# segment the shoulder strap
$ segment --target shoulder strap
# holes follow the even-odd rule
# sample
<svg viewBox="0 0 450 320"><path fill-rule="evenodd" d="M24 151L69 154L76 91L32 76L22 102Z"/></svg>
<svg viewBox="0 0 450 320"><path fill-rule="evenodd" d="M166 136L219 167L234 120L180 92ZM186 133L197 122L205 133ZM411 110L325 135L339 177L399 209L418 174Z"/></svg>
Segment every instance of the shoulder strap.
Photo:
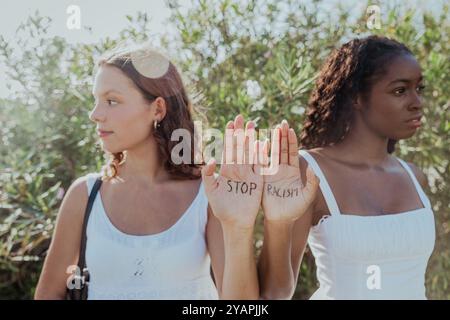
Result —
<svg viewBox="0 0 450 320"><path fill-rule="evenodd" d="M405 169L412 180L418 194L425 208L431 208L431 204L428 198L417 180L416 176L415 175L408 164L406 162L399 158L397 158L400 163L404 169Z"/></svg>
<svg viewBox="0 0 450 320"><path fill-rule="evenodd" d="M97 178L88 198L88 202L86 208L83 222L81 239L79 255L78 266L82 273L86 266L85 260L85 256L87 237L87 225L94 201L102 183L101 177Z"/></svg>
<svg viewBox="0 0 450 320"><path fill-rule="evenodd" d="M315 159L305 150L299 150L299 154L306 160L313 170L316 175L320 180L320 184L319 185L327 205L331 215L340 215L340 211L334 196L330 187L323 173Z"/></svg>

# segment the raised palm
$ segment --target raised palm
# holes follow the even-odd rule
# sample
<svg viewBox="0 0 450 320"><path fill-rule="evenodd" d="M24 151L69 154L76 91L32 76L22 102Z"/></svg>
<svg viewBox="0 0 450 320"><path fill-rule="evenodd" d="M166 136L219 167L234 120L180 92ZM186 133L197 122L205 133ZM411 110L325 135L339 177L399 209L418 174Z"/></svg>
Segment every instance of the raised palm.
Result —
<svg viewBox="0 0 450 320"><path fill-rule="evenodd" d="M292 221L301 217L306 211L314 199L320 182L308 166L306 173L306 180L303 185L302 181L299 166L298 145L296 135L293 129L289 127L287 122L283 121L282 125L276 128L271 142L270 167L269 171L267 167L268 163L268 147L267 143L259 145L262 150L263 161L265 166L264 179L264 186L262 202L265 219L277 221Z"/></svg>
<svg viewBox="0 0 450 320"><path fill-rule="evenodd" d="M252 135L254 138L254 123L248 122L244 132L244 119L239 114L233 122L228 122L226 129L226 136L223 150L222 163L218 175L214 175L215 165L215 160L210 161L202 170L202 175L208 200L214 214L222 223L226 223L245 228L252 228L254 224L260 206L264 181L262 176L255 173L252 163L250 149L255 147L252 141Z"/></svg>

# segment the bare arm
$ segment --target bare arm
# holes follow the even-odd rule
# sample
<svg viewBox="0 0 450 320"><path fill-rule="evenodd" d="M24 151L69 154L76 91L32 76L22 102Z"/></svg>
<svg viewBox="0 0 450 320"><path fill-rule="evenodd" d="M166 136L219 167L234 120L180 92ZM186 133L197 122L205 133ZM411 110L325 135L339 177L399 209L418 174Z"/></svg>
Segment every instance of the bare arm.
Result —
<svg viewBox="0 0 450 320"><path fill-rule="evenodd" d="M295 290L298 274L298 269L306 244L312 219L312 214L316 197L319 181L311 169L307 167L305 160L298 155L298 146L296 134L293 129L288 127L288 122L284 121L276 129L272 138L271 157L271 164L280 166L276 174L264 176L263 208L264 212L264 242L258 265L258 272L260 284L260 294L262 299L291 299ZM266 149L263 148L263 154L267 154Z"/></svg>
<svg viewBox="0 0 450 320"><path fill-rule="evenodd" d="M264 222L264 242L258 264L258 269L261 298L270 300L279 299L291 299L295 291L299 273L299 269L306 246L308 236L311 223L312 212L307 212L294 223L281 224L283 223Z"/></svg>
<svg viewBox="0 0 450 320"><path fill-rule="evenodd" d="M313 204L310 209L299 219L296 222L293 229L291 257L291 263L293 271L294 279L294 286L292 290L292 295L294 294L298 281L299 276L299 272L302 261L306 248L308 236L312 225L313 215Z"/></svg>
<svg viewBox="0 0 450 320"><path fill-rule="evenodd" d="M269 300L280 299L290 299L293 293L294 281L293 269L291 263L291 248L293 223L277 223L264 221L264 238L262 250L258 262L258 271L260 287L260 293L261 299Z"/></svg>
<svg viewBox="0 0 450 320"><path fill-rule="evenodd" d="M208 205L208 220L206 233L207 237L208 249L210 253L212 266L215 280L220 299L258 299L259 295L259 291L255 260L253 248L253 228L249 229L239 229L222 224L213 214L210 207Z"/></svg>
<svg viewBox="0 0 450 320"><path fill-rule="evenodd" d="M83 218L88 196L85 178L79 178L70 187L60 207L56 221L56 224L52 239L37 286L34 299L65 299L66 285L68 277L67 268L72 265L76 265L78 260Z"/></svg>
<svg viewBox="0 0 450 320"><path fill-rule="evenodd" d="M238 130L244 130L244 118L240 115L233 121L228 122L226 129L226 138L224 142L223 160L218 175L214 175L216 164L214 160L210 161L202 170L202 177L210 206L208 214L207 239L220 298L225 299L258 299L259 295L256 266L253 245L253 233L255 221L261 201L263 184L263 178L255 172L249 156L249 150L255 146L250 144L250 136L254 135L255 125L252 121L246 123L243 140L237 138ZM232 161L227 161L227 154L233 157Z"/></svg>

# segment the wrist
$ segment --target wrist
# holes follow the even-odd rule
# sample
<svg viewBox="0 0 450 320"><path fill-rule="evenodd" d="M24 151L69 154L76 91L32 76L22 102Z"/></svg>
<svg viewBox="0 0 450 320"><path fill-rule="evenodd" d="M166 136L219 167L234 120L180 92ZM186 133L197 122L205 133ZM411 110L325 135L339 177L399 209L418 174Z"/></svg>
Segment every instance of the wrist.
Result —
<svg viewBox="0 0 450 320"><path fill-rule="evenodd" d="M232 234L243 235L253 234L254 228L254 224L256 223L250 224L245 224L237 222L221 221L221 224L223 232Z"/></svg>
<svg viewBox="0 0 450 320"><path fill-rule="evenodd" d="M226 248L234 248L233 250L237 249L238 247L242 249L246 247L251 248L253 247L254 227L245 227L237 225L231 224L222 224L223 237Z"/></svg>
<svg viewBox="0 0 450 320"><path fill-rule="evenodd" d="M264 226L270 228L284 230L290 230L292 229L294 225L296 220L292 219L269 219L266 217L264 217Z"/></svg>

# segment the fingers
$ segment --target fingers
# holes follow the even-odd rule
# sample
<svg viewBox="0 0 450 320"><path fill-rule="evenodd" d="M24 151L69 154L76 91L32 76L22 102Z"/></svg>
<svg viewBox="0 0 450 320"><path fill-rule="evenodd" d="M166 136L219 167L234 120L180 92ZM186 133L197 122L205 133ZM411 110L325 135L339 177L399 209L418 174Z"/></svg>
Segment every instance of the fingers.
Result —
<svg viewBox="0 0 450 320"><path fill-rule="evenodd" d="M247 164L253 164L254 157L254 153L255 133L255 125L253 121L249 121L246 125L245 135L244 152L244 163Z"/></svg>
<svg viewBox="0 0 450 320"><path fill-rule="evenodd" d="M201 173L203 182L207 191L213 190L217 185L215 176L214 175L215 170L216 166L216 162L214 158L211 158L208 162L202 169Z"/></svg>
<svg viewBox="0 0 450 320"><path fill-rule="evenodd" d="M229 121L226 126L225 131L225 136L222 155L222 164L229 164L232 162L233 154L233 143L234 123L233 121Z"/></svg>
<svg viewBox="0 0 450 320"><path fill-rule="evenodd" d="M255 125L253 121L247 122L244 129L244 119L242 115L238 115L233 122L229 122L226 128L230 128L229 132L226 133L226 140L224 149L225 149L230 161L227 161L228 164L251 164L253 161L253 146L255 139Z"/></svg>
<svg viewBox="0 0 450 320"><path fill-rule="evenodd" d="M264 167L268 167L269 165L269 141L267 138L262 144L262 164Z"/></svg>
<svg viewBox="0 0 450 320"><path fill-rule="evenodd" d="M283 164L288 164L289 158L288 142L288 138L289 126L287 121L283 120L281 124L281 138L280 163Z"/></svg>
<svg viewBox="0 0 450 320"><path fill-rule="evenodd" d="M290 128L288 134L288 139L289 159L289 165L299 168L298 145L297 137L294 130L295 129Z"/></svg>
<svg viewBox="0 0 450 320"><path fill-rule="evenodd" d="M227 122L222 157L222 163L231 164L261 164L261 161L264 161L264 149L259 147L264 145L256 141L255 123L250 121L245 124L245 131L244 128L244 119L242 115L238 115L234 120ZM283 120L281 124L276 127L273 131L271 146L270 162L272 167L277 167L281 164L288 164L299 168L298 154L298 143L295 131L291 128L286 120ZM269 145L267 145L266 150L269 150Z"/></svg>
<svg viewBox="0 0 450 320"><path fill-rule="evenodd" d="M280 132L281 130L279 125L273 130L273 135L271 147L271 155L270 160L272 168L273 167L278 167L280 162Z"/></svg>
<svg viewBox="0 0 450 320"><path fill-rule="evenodd" d="M233 157L232 157L234 165L235 164L243 164L244 162L244 146L245 142L244 121L242 115L237 115L234 121L233 147L232 148L234 152L233 153Z"/></svg>
<svg viewBox="0 0 450 320"><path fill-rule="evenodd" d="M261 166L260 160L258 159L261 159L260 154L260 143L262 143L258 140L255 140L253 144L253 164L254 164L253 168L253 172L257 174L260 174Z"/></svg>
<svg viewBox="0 0 450 320"><path fill-rule="evenodd" d="M269 157L268 153L269 145L269 141L266 139L264 142L259 140L255 141L254 146L254 155L253 159L254 167L254 173L261 175L263 175L265 171L269 165Z"/></svg>

